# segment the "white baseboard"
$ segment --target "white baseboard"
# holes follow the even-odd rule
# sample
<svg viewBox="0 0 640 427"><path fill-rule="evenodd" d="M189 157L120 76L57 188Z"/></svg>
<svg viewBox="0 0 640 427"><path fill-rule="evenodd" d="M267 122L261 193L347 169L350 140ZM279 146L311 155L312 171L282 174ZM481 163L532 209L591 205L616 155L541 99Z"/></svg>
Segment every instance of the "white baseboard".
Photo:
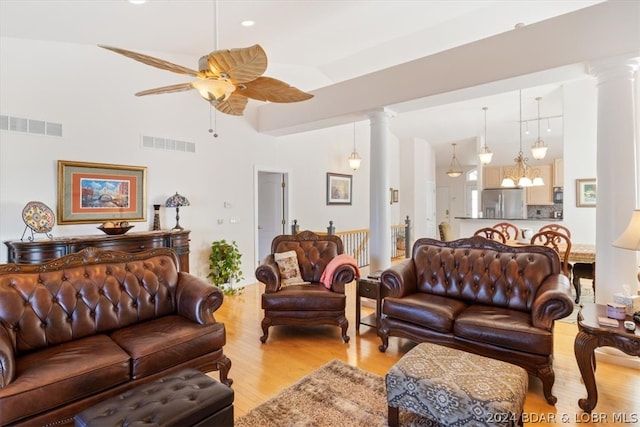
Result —
<svg viewBox="0 0 640 427"><path fill-rule="evenodd" d="M600 361L607 363L623 366L635 369L640 370L640 358L634 356L630 356L619 350L615 348L611 347L600 347L595 350L596 359L596 363Z"/></svg>

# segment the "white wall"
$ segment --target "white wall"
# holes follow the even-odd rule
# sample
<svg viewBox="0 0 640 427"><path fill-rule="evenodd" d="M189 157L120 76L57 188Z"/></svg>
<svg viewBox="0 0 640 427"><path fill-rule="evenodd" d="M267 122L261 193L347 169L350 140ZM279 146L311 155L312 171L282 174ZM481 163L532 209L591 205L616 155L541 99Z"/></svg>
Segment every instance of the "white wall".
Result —
<svg viewBox="0 0 640 427"><path fill-rule="evenodd" d="M219 138L214 139L208 131L210 124L210 107L194 92L138 97L132 96L136 91L187 81L183 76L149 67L92 45L80 45L1 38L0 43L0 114L61 123L63 127L63 137L40 136L8 131L0 131L0 241L19 239L24 229L21 212L27 201L38 200L57 210L57 160L147 166L147 221L134 223L134 231L150 231L153 220L152 204L163 204L167 197L177 191L189 198L191 205L180 210L180 224L191 231L191 272L202 277L208 273L208 255L211 241L219 239L236 240L243 255L244 283L254 282L256 225L254 221L255 169L261 166L290 171L291 195L291 219L297 218L304 228L324 230L331 219L338 229L368 228L368 184L369 130L367 122L358 123L357 148L364 160L361 169L354 174L353 206L325 206L325 172L352 173L346 161L353 147L353 129L351 125L277 139L254 131L256 101L251 101L244 118L218 114L217 127ZM196 154L141 148L142 134L196 143ZM98 235L97 224L55 225L53 236ZM175 223L175 210L161 208L161 228L171 228ZM158 52L157 57L188 66L191 59ZM0 262L7 262L6 246L0 246ZM239 220L237 224L229 223L230 217Z"/></svg>
<svg viewBox="0 0 640 427"><path fill-rule="evenodd" d="M564 116L563 120L564 134L564 190L563 221L572 231L572 242L595 244L596 216L596 208L576 207L576 179L596 178L597 138L597 92L595 79L567 83L563 85L563 102Z"/></svg>
<svg viewBox="0 0 640 427"><path fill-rule="evenodd" d="M431 145L425 140L418 138L415 138L401 142L400 159L401 168L400 173L400 221L404 224L404 219L409 216L412 226L412 240L421 237L437 237L437 226L434 212L428 212L427 207L430 203L435 205L435 194L428 195L428 182L435 183L436 179L435 172L435 154ZM435 228L430 231L428 225L430 221ZM429 203L428 196L433 199Z"/></svg>

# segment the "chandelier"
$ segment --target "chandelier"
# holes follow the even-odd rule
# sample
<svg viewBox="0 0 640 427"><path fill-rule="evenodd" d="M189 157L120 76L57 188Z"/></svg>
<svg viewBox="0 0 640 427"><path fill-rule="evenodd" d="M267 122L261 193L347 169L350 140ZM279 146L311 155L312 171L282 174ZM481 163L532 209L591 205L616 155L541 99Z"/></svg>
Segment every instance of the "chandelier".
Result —
<svg viewBox="0 0 640 427"><path fill-rule="evenodd" d="M481 164L486 164L490 163L492 158L493 154L488 147L486 143L487 139L487 135L486 114L488 107L483 107L484 113L484 144L478 154L480 159Z"/></svg>
<svg viewBox="0 0 640 427"><path fill-rule="evenodd" d="M519 137L519 151L518 155L514 160L515 164L510 168L506 168L505 174L501 184L502 187L522 187L541 186L545 184L540 174L540 170L531 168L528 164L528 158L523 157L522 146L522 95L520 90L519 99L520 104Z"/></svg>
<svg viewBox="0 0 640 427"><path fill-rule="evenodd" d="M349 167L355 171L360 168L361 160L362 160L356 150L356 143L355 126L355 122L353 125L353 150L348 159Z"/></svg>
<svg viewBox="0 0 640 427"><path fill-rule="evenodd" d="M456 143L452 143L453 149L453 154L449 169L446 173L449 177L454 178L458 177L463 173L462 168L459 162L456 157L455 151Z"/></svg>
<svg viewBox="0 0 640 427"><path fill-rule="evenodd" d="M538 126L538 135L531 149L532 153L534 159L540 160L544 158L546 154L548 147L540 137L540 103L541 97L535 97L538 104L538 118L537 122Z"/></svg>

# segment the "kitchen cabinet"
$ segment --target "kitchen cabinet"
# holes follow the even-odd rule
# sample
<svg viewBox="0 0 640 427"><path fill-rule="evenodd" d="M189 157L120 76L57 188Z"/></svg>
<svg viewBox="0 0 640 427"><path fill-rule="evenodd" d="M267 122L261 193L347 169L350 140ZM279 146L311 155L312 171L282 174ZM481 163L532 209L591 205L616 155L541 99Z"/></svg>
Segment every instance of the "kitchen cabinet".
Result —
<svg viewBox="0 0 640 427"><path fill-rule="evenodd" d="M128 252L137 252L155 248L166 247L174 249L180 261L180 271L189 272L189 255L190 251L189 238L190 231L182 230L178 231L156 231L132 233L111 236L105 235L76 236L60 237L51 239L31 241L16 240L4 242L8 249L8 263L37 264L46 262L62 256L77 252L89 246L96 247L102 250L112 250Z"/></svg>
<svg viewBox="0 0 640 427"><path fill-rule="evenodd" d="M553 165L553 187L564 187L564 177L563 158L555 158Z"/></svg>
<svg viewBox="0 0 640 427"><path fill-rule="evenodd" d="M483 188L500 188L503 176L503 167L499 166L484 166L483 173Z"/></svg>
<svg viewBox="0 0 640 427"><path fill-rule="evenodd" d="M538 186L528 187L526 192L527 194L527 205L553 205L553 191L554 181L553 166L550 164L546 165L537 165L531 168L539 170L540 175L544 182L544 186Z"/></svg>

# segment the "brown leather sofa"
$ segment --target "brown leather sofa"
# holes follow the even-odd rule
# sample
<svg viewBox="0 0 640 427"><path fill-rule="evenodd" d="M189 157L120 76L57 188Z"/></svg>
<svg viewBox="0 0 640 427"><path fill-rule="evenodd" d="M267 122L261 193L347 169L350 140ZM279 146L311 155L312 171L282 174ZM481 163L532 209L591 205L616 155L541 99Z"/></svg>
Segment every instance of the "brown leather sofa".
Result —
<svg viewBox="0 0 640 427"><path fill-rule="evenodd" d="M380 351L386 351L390 336L402 337L417 342L431 342L467 351L519 365L542 380L544 397L552 405L558 400L551 394L555 378L553 367L553 335L554 321L569 316L574 309L568 278L560 273L561 264L557 253L551 248L540 246L509 246L478 236L470 238L446 242L425 238L417 240L414 245L411 258L384 271L381 275L383 302L381 326L378 332L382 342Z"/></svg>
<svg viewBox="0 0 640 427"><path fill-rule="evenodd" d="M82 410L140 384L150 382L186 368L194 368L204 372L220 370L220 382L230 385L232 381L227 377L232 362L222 353L226 338L224 324L216 322L213 313L222 305L223 295L218 288L194 276L178 271L178 258L172 249L162 248L136 253L112 252L89 248L41 265L0 264L0 425L26 425L31 426L64 424Z"/></svg>

